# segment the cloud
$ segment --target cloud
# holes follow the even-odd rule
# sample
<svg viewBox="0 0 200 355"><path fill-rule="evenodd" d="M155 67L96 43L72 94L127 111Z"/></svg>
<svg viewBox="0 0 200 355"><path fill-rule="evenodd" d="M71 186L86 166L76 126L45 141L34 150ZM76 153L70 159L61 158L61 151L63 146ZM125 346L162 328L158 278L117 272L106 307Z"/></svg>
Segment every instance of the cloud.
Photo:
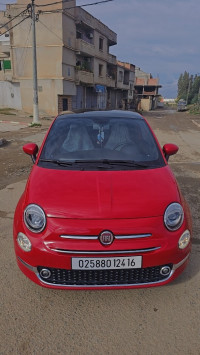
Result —
<svg viewBox="0 0 200 355"><path fill-rule="evenodd" d="M6 4L12 4L17 2L17 0L0 0L0 10L5 10L6 6Z"/></svg>
<svg viewBox="0 0 200 355"><path fill-rule="evenodd" d="M170 84L172 89L180 74L186 70L193 74L200 72L200 41L199 37L200 29L200 22L199 18L200 10L200 0L115 0L110 2L99 5L84 7L85 10L89 12L105 24L117 34L118 41L117 45L110 48L110 52L116 55L120 60L129 62L135 64L145 71L149 72L156 76L159 74L163 84L171 97ZM96 0L76 0L77 5L82 5L92 2ZM167 83L167 78L171 78L171 84ZM5 2L8 0L0 0L0 5ZM9 0L10 3L16 0Z"/></svg>
<svg viewBox="0 0 200 355"><path fill-rule="evenodd" d="M144 70L155 74L159 74L170 95L172 88L174 94L174 87L180 74L186 70L194 74L200 71L199 67L200 59L200 39L199 41L200 25L199 17L200 9L200 4L199 0L170 0L166 1L154 0L137 0L133 1L125 0L116 0L107 4L90 8L90 12L116 32L118 36L118 45L109 49L112 53L118 56L121 60L128 61L140 67ZM171 77L172 82L167 84L166 77Z"/></svg>

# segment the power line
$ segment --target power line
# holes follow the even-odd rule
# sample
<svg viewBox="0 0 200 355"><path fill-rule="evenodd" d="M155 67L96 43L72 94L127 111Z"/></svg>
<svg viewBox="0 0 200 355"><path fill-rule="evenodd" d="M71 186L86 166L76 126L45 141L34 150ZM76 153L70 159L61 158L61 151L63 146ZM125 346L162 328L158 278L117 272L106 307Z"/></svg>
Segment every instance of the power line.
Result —
<svg viewBox="0 0 200 355"><path fill-rule="evenodd" d="M84 7L89 6L96 5L109 2L113 1L115 0L103 0L99 1L96 1L98 2L86 4L73 6L74 7L65 8L65 10L72 9L78 7ZM64 3L71 1L69 0L62 0L64 1L60 1L52 3L41 5L34 5L37 7L51 6L52 5ZM54 11L56 10L51 10Z"/></svg>
<svg viewBox="0 0 200 355"><path fill-rule="evenodd" d="M114 1L115 0L101 0L103 1L98 1L94 3L85 4L76 6L77 7L84 7L89 6L96 5L109 2Z"/></svg>
<svg viewBox="0 0 200 355"><path fill-rule="evenodd" d="M43 14L60 13L66 13L67 10L70 10L76 8L80 8L90 6L96 5L109 2L115 0L102 0L104 1L99 1L94 3L90 3L82 5L78 5L62 9L49 10L43 11L44 10L39 10L39 14Z"/></svg>
<svg viewBox="0 0 200 355"><path fill-rule="evenodd" d="M19 62L21 62L23 55L24 57L23 62L23 66L21 67L24 67L26 60L27 55L28 43L31 30L32 24L31 22L30 24L29 31L27 37L23 50L23 51L19 60Z"/></svg>
<svg viewBox="0 0 200 355"><path fill-rule="evenodd" d="M6 26L16 18L18 17L27 11L27 8L21 12L17 15L15 16L6 23L0 27L0 31L2 27L3 28Z"/></svg>
<svg viewBox="0 0 200 355"><path fill-rule="evenodd" d="M64 11L79 7L85 7L89 6L98 5L100 4L110 2L115 0L101 0L94 3L90 3L86 4L73 6L68 8L62 9L49 10L48 13L64 12ZM0 27L0 30L5 27L11 22L15 19L17 18L24 13L28 11L28 5L26 9L25 9L17 15L15 16L10 20L6 23ZM56 4L69 2L71 0L62 0L64 1L60 1L52 3L41 5L36 5L35 3L35 6L40 7L48 6ZM44 11L40 10L39 13L47 13ZM17 4L15 5L20 5L18 4ZM7 32L6 30L5 34ZM13 26L12 28L14 28Z"/></svg>
<svg viewBox="0 0 200 355"><path fill-rule="evenodd" d="M40 22L45 28L59 39L62 41L64 40L60 37L54 32L49 28L39 19L38 22Z"/></svg>
<svg viewBox="0 0 200 355"><path fill-rule="evenodd" d="M54 5L64 3L72 1L70 0L62 0L64 1L59 1L47 4L39 5L37 5L35 4L36 7L42 7Z"/></svg>
<svg viewBox="0 0 200 355"><path fill-rule="evenodd" d="M7 33L8 32L12 29L19 25L20 24L28 18L30 18L30 16L27 16L24 18L19 22L17 24L13 26L3 33L0 34L0 37Z"/></svg>

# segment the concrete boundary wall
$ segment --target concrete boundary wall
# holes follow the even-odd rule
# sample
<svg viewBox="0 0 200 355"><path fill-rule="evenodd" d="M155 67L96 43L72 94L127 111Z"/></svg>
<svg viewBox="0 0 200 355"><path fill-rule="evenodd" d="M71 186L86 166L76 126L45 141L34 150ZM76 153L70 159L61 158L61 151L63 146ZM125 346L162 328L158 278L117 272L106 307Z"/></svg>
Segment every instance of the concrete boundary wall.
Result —
<svg viewBox="0 0 200 355"><path fill-rule="evenodd" d="M19 110L23 109L22 108L21 100L20 85L19 83L14 83L2 81L0 81L0 107L6 107L13 108Z"/></svg>

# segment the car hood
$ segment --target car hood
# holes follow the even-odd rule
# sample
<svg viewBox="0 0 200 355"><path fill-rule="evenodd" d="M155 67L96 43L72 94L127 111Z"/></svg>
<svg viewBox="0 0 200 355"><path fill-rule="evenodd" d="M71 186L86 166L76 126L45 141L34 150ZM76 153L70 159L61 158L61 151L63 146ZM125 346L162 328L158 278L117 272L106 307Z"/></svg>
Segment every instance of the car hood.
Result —
<svg viewBox="0 0 200 355"><path fill-rule="evenodd" d="M25 196L25 204L34 203L40 205L49 217L88 219L118 219L154 217L163 215L166 208L170 203L180 201L179 191L174 177L169 167L167 166L155 169L126 171L76 171L48 169L34 166L26 187Z"/></svg>

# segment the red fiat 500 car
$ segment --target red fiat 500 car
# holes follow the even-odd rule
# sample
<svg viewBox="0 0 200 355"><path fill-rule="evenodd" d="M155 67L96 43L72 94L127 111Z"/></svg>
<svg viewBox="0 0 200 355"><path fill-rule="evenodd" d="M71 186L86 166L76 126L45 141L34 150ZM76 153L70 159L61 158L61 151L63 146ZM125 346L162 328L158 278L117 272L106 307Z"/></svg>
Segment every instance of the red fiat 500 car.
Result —
<svg viewBox="0 0 200 355"><path fill-rule="evenodd" d="M167 144L161 149L155 136L145 119L137 113L120 111L109 111L62 115L55 119L46 136L39 152L37 145L31 143L24 146L24 152L32 156L34 164L24 192L17 205L14 220L14 244L18 264L23 273L33 281L43 287L69 289L95 289L134 288L164 285L176 278L187 265L191 247L191 236L192 230L190 212L167 162L169 157L179 151L175 144Z"/></svg>

